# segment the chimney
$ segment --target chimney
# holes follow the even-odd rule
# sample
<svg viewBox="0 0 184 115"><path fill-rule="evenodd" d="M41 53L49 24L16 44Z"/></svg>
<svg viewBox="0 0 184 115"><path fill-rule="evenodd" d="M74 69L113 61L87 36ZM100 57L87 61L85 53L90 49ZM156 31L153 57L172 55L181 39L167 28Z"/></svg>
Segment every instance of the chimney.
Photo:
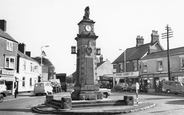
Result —
<svg viewBox="0 0 184 115"><path fill-rule="evenodd" d="M104 62L103 61L103 55L101 55L100 58L100 63Z"/></svg>
<svg viewBox="0 0 184 115"><path fill-rule="evenodd" d="M144 40L142 36L138 35L136 39L136 47L137 47L144 44Z"/></svg>
<svg viewBox="0 0 184 115"><path fill-rule="evenodd" d="M6 20L0 20L0 29L4 31L5 33L6 29Z"/></svg>
<svg viewBox="0 0 184 115"><path fill-rule="evenodd" d="M27 51L25 52L27 56L31 57L31 52L29 51Z"/></svg>
<svg viewBox="0 0 184 115"><path fill-rule="evenodd" d="M159 38L158 31L152 30L151 38L151 42L152 46L155 42L159 42Z"/></svg>
<svg viewBox="0 0 184 115"><path fill-rule="evenodd" d="M19 43L18 46L18 50L24 54L25 54L25 44L23 43Z"/></svg>

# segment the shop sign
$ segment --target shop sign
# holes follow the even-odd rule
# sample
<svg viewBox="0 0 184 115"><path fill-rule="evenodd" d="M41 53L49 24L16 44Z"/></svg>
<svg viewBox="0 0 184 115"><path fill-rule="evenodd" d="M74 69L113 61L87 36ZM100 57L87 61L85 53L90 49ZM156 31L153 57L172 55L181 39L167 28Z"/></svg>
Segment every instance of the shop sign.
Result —
<svg viewBox="0 0 184 115"><path fill-rule="evenodd" d="M152 78L153 76L153 74L145 74L141 75L141 77Z"/></svg>
<svg viewBox="0 0 184 115"><path fill-rule="evenodd" d="M7 70L1 69L0 72L0 74L9 75L14 75L15 71L13 70Z"/></svg>
<svg viewBox="0 0 184 115"><path fill-rule="evenodd" d="M168 77L168 73L161 73L159 74L154 74L154 77Z"/></svg>
<svg viewBox="0 0 184 115"><path fill-rule="evenodd" d="M139 71L135 71L137 72L129 72L117 73L116 72L115 77L138 77L139 75Z"/></svg>
<svg viewBox="0 0 184 115"><path fill-rule="evenodd" d="M183 76L184 76L184 72L174 72L170 74L174 77Z"/></svg>
<svg viewBox="0 0 184 115"><path fill-rule="evenodd" d="M150 78L157 77L168 77L168 73L161 73L157 74L144 74L140 76L142 77ZM184 72L172 72L171 75L173 77L184 76Z"/></svg>
<svg viewBox="0 0 184 115"><path fill-rule="evenodd" d="M100 76L100 80L103 81L108 80L112 80L114 78L112 77L108 77Z"/></svg>

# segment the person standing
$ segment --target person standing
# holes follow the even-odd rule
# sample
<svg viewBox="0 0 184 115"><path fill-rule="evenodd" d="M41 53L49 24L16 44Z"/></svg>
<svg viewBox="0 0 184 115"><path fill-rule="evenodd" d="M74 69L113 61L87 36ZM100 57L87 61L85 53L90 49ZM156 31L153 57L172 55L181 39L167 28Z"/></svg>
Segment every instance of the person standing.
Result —
<svg viewBox="0 0 184 115"><path fill-rule="evenodd" d="M14 83L14 91L15 89L14 93L14 97L17 98L18 90L18 82L16 80Z"/></svg>

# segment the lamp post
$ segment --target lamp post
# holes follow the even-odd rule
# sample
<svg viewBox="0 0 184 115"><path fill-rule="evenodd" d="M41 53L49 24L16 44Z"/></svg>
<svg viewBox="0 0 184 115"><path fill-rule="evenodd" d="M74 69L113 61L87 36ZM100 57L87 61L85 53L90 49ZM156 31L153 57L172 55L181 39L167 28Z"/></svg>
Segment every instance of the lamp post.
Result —
<svg viewBox="0 0 184 115"><path fill-rule="evenodd" d="M42 63L43 58L42 60L43 56L43 50L42 49L45 47L49 47L49 45L43 45L45 46L41 46L41 79L43 78L42 67L42 65L43 61Z"/></svg>

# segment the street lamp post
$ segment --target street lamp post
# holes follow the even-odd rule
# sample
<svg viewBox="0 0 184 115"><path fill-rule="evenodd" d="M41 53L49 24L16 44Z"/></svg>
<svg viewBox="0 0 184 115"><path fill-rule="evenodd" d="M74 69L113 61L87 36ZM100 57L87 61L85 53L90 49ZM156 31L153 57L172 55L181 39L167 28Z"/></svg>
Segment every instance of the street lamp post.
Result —
<svg viewBox="0 0 184 115"><path fill-rule="evenodd" d="M43 50L42 49L45 47L49 47L49 45L45 45L41 47L41 79L43 78L42 63L44 62L42 62L43 60Z"/></svg>

